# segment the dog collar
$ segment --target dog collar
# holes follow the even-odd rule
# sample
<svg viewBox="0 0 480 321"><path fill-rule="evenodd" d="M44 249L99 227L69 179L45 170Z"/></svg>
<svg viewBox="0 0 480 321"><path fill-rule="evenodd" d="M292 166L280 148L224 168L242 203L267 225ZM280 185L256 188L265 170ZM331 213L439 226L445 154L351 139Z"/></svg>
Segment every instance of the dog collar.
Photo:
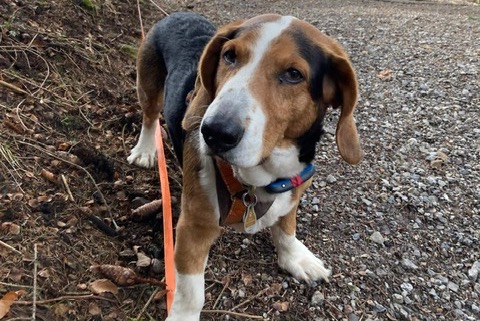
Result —
<svg viewBox="0 0 480 321"><path fill-rule="evenodd" d="M243 185L235 176L231 165L220 159L215 159L215 166L217 197L220 214L220 225L227 225L244 222L244 227L247 232L269 209L273 203L274 199L266 202L257 202L255 192L255 187ZM281 178L263 187L269 193L276 194L288 191L301 185L313 176L315 169L313 164L308 164L299 174L289 178ZM250 201L245 201L247 197Z"/></svg>
<svg viewBox="0 0 480 321"><path fill-rule="evenodd" d="M282 193L288 191L301 185L313 176L315 172L315 168L313 164L309 164L299 174L294 176L290 178L280 178L275 181L264 187L268 193Z"/></svg>

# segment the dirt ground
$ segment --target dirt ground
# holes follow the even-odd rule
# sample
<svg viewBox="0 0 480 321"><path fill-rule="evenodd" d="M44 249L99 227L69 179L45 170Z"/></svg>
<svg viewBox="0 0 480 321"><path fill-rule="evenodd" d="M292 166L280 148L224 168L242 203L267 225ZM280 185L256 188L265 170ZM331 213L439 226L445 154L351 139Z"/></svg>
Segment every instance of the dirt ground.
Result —
<svg viewBox="0 0 480 321"><path fill-rule="evenodd" d="M159 7L167 11L192 10L208 16L217 25L267 12L292 15L307 20L345 45L357 70L361 94L357 117L366 155L363 163L355 168L341 162L334 143L335 112L326 121L327 134L318 147L316 182L302 200L299 215L298 237L334 271L331 283L306 285L294 279L278 267L268 231L251 236L225 231L212 250L206 273L206 302L202 320L476 320L480 319L480 142L479 55L480 7L468 1L274 1L197 1L141 1L140 6L145 29L164 16ZM161 214L140 218L131 216L133 208L160 197L157 171L131 167L125 160L138 137L141 120L135 92L135 54L142 35L136 1L58 0L0 0L0 242L0 297L10 291L25 290L3 320L66 320L163 320L166 315L162 287L155 284L163 279L163 252ZM89 267L106 264L130 268L146 280L98 295L92 283L104 277ZM171 152L167 151L174 211L177 218L182 177Z"/></svg>

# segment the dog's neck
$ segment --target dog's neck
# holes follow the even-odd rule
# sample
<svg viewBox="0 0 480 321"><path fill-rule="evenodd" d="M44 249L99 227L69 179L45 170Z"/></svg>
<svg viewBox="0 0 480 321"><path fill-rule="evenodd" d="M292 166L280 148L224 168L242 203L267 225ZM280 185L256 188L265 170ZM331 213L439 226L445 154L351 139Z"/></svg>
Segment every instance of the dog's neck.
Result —
<svg viewBox="0 0 480 321"><path fill-rule="evenodd" d="M266 186L278 179L292 177L299 174L307 165L299 160L297 147L293 146L286 148L275 148L267 159L260 164L253 167L245 168L233 166L234 173L239 181L246 185L260 187Z"/></svg>

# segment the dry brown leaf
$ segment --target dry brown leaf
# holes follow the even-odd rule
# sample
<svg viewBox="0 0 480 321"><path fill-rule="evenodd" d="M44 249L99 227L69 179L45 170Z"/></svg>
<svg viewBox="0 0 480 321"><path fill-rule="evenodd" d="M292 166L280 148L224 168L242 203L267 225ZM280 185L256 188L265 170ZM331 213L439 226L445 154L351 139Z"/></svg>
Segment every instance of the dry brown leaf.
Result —
<svg viewBox="0 0 480 321"><path fill-rule="evenodd" d="M281 283L273 283L267 290L266 292L268 296L271 296L278 295L283 288L283 287Z"/></svg>
<svg viewBox="0 0 480 321"><path fill-rule="evenodd" d="M19 235L21 230L21 227L18 225L12 222L5 222L1 224L1 226L0 230L4 231L6 233L14 235Z"/></svg>
<svg viewBox="0 0 480 321"><path fill-rule="evenodd" d="M92 293L97 294L101 294L107 292L114 294L118 294L118 287L111 281L107 279L98 279L89 284L89 289Z"/></svg>
<svg viewBox="0 0 480 321"><path fill-rule="evenodd" d="M58 184L59 184L60 180L59 182L58 176L49 171L45 169L42 169L41 172L41 176L47 180L53 183Z"/></svg>
<svg viewBox="0 0 480 321"><path fill-rule="evenodd" d="M13 303L16 300L21 296L27 293L23 290L18 290L20 291L11 291L5 294L0 301L0 319L1 319L10 311L10 307Z"/></svg>
<svg viewBox="0 0 480 321"><path fill-rule="evenodd" d="M58 150L63 151L67 151L69 148L70 150L71 144L66 142L63 142L58 145Z"/></svg>
<svg viewBox="0 0 480 321"><path fill-rule="evenodd" d="M245 286L247 286L247 287L252 283L253 279L252 275L245 272L242 272L242 280Z"/></svg>
<svg viewBox="0 0 480 321"><path fill-rule="evenodd" d="M376 76L383 81L388 81L392 80L393 76L393 72L392 70L387 68L383 70Z"/></svg>
<svg viewBox="0 0 480 321"><path fill-rule="evenodd" d="M90 315L97 316L95 315L100 315L102 312L101 308L94 302L90 302L88 308L88 312L89 310Z"/></svg>
<svg viewBox="0 0 480 321"><path fill-rule="evenodd" d="M283 312L284 312L288 311L289 307L289 302L287 301L283 301L285 302L276 302L273 304L273 308L278 311Z"/></svg>

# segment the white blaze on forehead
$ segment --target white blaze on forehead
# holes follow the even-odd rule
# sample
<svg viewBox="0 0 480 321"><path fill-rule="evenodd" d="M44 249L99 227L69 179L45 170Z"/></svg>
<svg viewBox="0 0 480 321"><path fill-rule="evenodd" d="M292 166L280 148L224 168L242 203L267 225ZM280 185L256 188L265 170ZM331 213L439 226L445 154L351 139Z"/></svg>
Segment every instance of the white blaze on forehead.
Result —
<svg viewBox="0 0 480 321"><path fill-rule="evenodd" d="M259 65L267 52L272 42L281 35L284 30L289 27L294 17L288 16L283 16L274 21L265 22L260 25L258 38L250 45L251 55L250 61L239 69L237 73L225 83L212 103L207 110L205 117L214 117L227 105L231 108L238 110L238 117L244 124L245 128L245 132L239 144L235 148L224 155L227 160L241 167L249 167L257 165L261 160L263 149L263 141L266 122L266 117L260 102L256 100L249 88L250 83L258 73Z"/></svg>
<svg viewBox="0 0 480 321"><path fill-rule="evenodd" d="M270 46L271 42L282 34L282 33L290 24L294 17L288 16L283 16L276 20L271 22L267 22L262 25L259 36L251 47L252 53L252 57L250 61L238 71L238 73L227 82L220 92L219 95L225 90L232 87L238 88L246 85L255 74L255 71Z"/></svg>

